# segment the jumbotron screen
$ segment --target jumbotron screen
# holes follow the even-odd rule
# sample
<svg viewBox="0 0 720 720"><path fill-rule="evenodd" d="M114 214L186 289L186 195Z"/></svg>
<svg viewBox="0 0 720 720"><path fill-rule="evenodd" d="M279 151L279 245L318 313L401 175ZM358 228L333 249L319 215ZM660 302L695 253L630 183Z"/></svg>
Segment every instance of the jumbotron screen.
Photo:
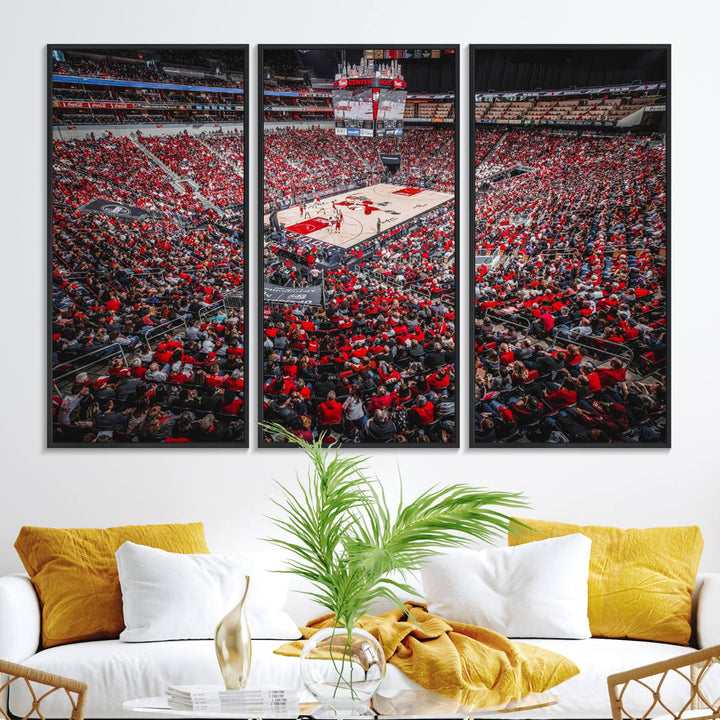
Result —
<svg viewBox="0 0 720 720"><path fill-rule="evenodd" d="M402 134L403 118L407 94L406 83L398 79L372 78L342 78L335 81L333 89L333 102L336 134L341 135L370 137Z"/></svg>

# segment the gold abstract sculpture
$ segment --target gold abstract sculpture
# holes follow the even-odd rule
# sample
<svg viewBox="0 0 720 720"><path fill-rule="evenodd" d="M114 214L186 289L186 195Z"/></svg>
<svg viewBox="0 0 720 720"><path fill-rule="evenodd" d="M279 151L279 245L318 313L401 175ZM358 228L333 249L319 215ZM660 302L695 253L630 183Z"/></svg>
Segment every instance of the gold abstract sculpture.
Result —
<svg viewBox="0 0 720 720"><path fill-rule="evenodd" d="M215 649L226 689L231 690L244 689L248 680L251 666L251 637L244 607L249 588L250 576L245 576L245 590L239 603L218 623L215 633Z"/></svg>

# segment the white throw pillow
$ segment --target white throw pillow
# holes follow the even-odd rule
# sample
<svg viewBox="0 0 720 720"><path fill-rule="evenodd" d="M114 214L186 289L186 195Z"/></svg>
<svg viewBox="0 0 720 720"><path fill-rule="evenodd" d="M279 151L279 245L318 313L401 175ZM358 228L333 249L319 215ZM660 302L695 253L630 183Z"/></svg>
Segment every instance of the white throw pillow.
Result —
<svg viewBox="0 0 720 720"><path fill-rule="evenodd" d="M300 635L297 626L284 611L287 589L284 577L256 569L249 560L224 556L174 553L126 541L115 553L122 594L125 629L120 635L121 641L132 642L197 639L212 639L218 622L240 601L245 587L245 575L251 576L245 608L252 639L298 639Z"/></svg>
<svg viewBox="0 0 720 720"><path fill-rule="evenodd" d="M525 638L585 639L591 637L588 619L588 581L591 540L584 535L575 534L511 547L499 547L480 551L462 550L434 558L422 569L423 587L429 611L447 619L488 628L508 637Z"/></svg>

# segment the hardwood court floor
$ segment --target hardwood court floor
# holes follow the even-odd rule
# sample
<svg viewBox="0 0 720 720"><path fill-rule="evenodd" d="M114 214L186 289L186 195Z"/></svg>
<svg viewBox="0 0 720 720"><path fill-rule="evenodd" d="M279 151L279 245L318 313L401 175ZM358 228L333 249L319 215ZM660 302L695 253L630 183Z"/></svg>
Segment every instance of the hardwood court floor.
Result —
<svg viewBox="0 0 720 720"><path fill-rule="evenodd" d="M278 212L278 220L286 229L331 245L348 249L377 233L377 222L380 218L381 231L387 230L416 216L427 212L452 199L454 194L388 184L379 184L327 197L307 205L305 216L301 216L299 206L295 205ZM344 216L339 233L334 232L330 223L333 200Z"/></svg>

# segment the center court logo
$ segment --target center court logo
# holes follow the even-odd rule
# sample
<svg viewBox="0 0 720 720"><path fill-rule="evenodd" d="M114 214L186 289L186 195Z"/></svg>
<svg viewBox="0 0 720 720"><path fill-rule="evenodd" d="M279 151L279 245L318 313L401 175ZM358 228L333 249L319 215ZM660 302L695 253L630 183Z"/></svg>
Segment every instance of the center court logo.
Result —
<svg viewBox="0 0 720 720"><path fill-rule="evenodd" d="M139 220L148 214L148 210L139 206L128 205L110 198L96 198L79 207L79 210L84 213L89 212L102 214L118 218Z"/></svg>
<svg viewBox="0 0 720 720"><path fill-rule="evenodd" d="M131 210L127 207L123 205L115 204L106 204L101 207L101 211L111 215L119 216L124 217L132 215Z"/></svg>

